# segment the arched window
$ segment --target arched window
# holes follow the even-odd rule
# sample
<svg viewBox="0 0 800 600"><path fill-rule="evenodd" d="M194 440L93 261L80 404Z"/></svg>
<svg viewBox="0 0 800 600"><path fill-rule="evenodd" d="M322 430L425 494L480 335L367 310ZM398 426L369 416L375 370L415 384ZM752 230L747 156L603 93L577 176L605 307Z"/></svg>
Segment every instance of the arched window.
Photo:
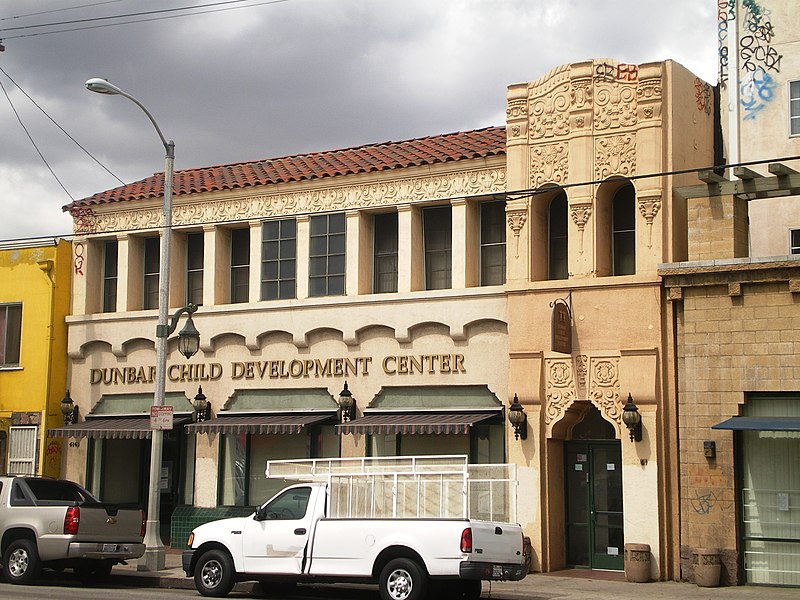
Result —
<svg viewBox="0 0 800 600"><path fill-rule="evenodd" d="M561 190L550 202L548 212L548 280L568 279L568 234L567 230L568 220L568 205L566 193Z"/></svg>
<svg viewBox="0 0 800 600"><path fill-rule="evenodd" d="M612 262L613 268L612 275L628 275L636 273L636 268L635 193L633 185L629 183L618 189L614 195L612 202L612 232Z"/></svg>

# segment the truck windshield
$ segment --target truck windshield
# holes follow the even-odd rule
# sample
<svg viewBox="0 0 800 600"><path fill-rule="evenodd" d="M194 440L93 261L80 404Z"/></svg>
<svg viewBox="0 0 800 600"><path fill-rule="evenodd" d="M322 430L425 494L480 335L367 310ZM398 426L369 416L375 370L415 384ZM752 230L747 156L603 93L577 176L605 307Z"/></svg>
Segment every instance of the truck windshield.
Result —
<svg viewBox="0 0 800 600"><path fill-rule="evenodd" d="M311 487L304 487L300 488L293 488L285 491L266 505L264 512L267 519L274 520L294 520L303 518L306 513L311 491Z"/></svg>

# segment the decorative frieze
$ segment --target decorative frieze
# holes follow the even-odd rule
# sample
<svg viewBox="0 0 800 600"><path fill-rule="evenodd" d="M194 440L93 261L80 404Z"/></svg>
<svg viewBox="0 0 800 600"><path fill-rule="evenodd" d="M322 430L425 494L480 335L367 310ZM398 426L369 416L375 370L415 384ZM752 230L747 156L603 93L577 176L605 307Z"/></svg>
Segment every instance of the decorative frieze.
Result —
<svg viewBox="0 0 800 600"><path fill-rule="evenodd" d="M426 200L503 193L506 189L506 172L504 167L369 183L281 193L231 197L215 201L199 202L192 196L192 203L176 196L172 214L173 226L243 221L308 213L356 209ZM131 210L130 203L121 203L122 210L94 214L91 233L99 233L157 228L161 226L161 204ZM78 228L85 226L85 219L75 221L75 233L90 233Z"/></svg>

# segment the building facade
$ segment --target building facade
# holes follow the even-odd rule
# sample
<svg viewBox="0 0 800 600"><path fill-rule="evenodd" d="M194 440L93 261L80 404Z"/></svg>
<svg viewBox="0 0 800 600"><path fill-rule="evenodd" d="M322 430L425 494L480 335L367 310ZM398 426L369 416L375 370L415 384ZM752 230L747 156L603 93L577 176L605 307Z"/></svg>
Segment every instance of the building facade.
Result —
<svg viewBox="0 0 800 600"><path fill-rule="evenodd" d="M61 468L62 439L49 437L49 429L63 425L61 403L67 390L66 337L65 318L69 311L69 299L71 288L71 244L63 239L36 239L21 241L0 242L0 457L3 473L58 476Z"/></svg>
<svg viewBox="0 0 800 600"><path fill-rule="evenodd" d="M672 348L657 265L687 259L686 204L672 190L695 179L669 173L713 164L713 90L673 61L636 65L596 59L560 67L533 82L509 86L506 126L176 173L169 303L172 311L192 302L201 306L192 318L201 334L201 351L187 362L170 341L167 389L176 427L166 434L162 470L162 523L171 523L172 542L178 544L196 521L247 511L273 491L262 477L266 459L463 453L476 463L514 462L519 480L517 514L533 547L532 568L549 571L571 566L622 570L625 542L650 544L653 578L676 577L679 570L675 391L665 358ZM73 203L75 272L69 330L70 388L84 420L59 432L70 441L64 472L106 497L141 502L146 499L149 421L154 375L162 174ZM642 438L632 442L621 416L629 395L642 420ZM194 416L198 395L210 401L211 415ZM508 423L512 411L523 423Z"/></svg>

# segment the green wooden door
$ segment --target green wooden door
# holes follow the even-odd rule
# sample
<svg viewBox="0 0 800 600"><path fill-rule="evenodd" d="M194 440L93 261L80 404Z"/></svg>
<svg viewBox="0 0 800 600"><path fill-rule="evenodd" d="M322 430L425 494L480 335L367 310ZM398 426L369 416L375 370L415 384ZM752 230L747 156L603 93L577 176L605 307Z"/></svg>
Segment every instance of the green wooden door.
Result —
<svg viewBox="0 0 800 600"><path fill-rule="evenodd" d="M620 570L624 569L621 453L619 441L571 441L566 444L565 468L566 496L567 563L572 566L580 566L598 569Z"/></svg>

